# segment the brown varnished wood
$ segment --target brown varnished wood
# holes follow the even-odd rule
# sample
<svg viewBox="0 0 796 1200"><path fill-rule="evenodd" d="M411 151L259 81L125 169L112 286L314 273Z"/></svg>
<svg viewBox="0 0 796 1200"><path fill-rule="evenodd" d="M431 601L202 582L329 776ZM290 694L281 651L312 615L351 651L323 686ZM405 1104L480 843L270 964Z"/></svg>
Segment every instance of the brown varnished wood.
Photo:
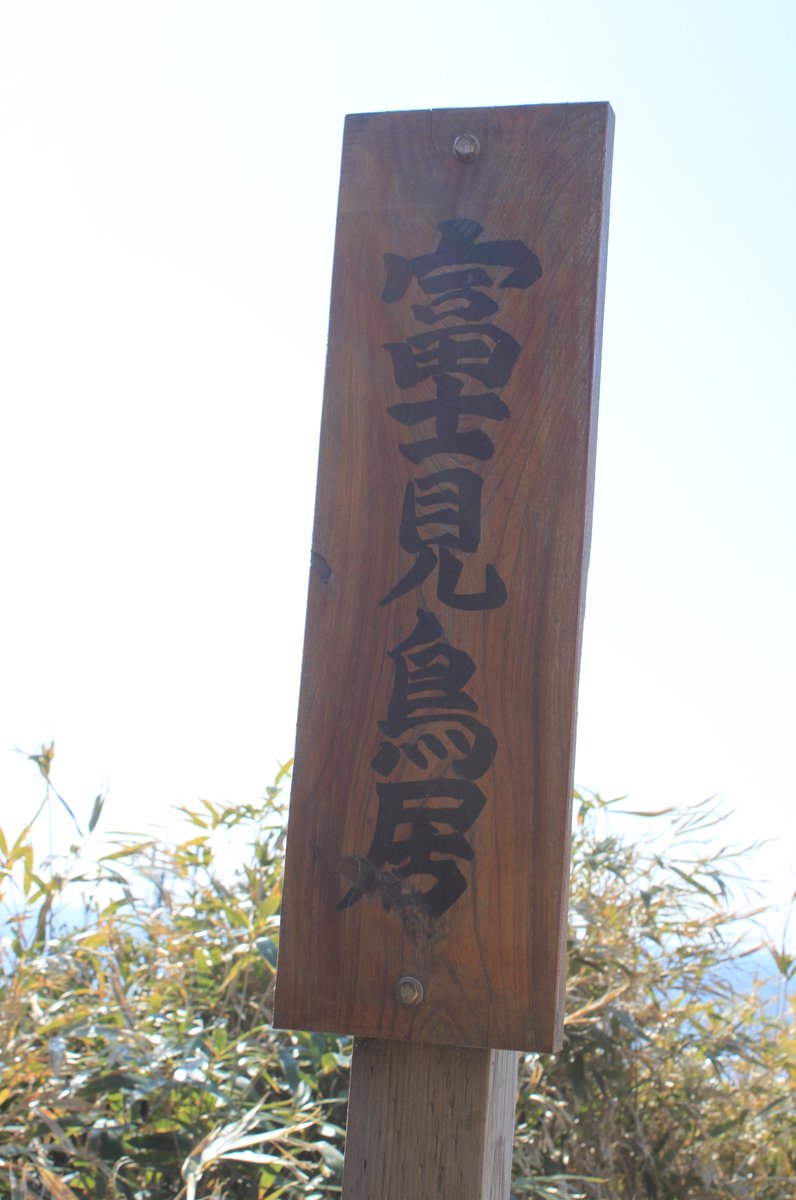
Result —
<svg viewBox="0 0 796 1200"><path fill-rule="evenodd" d="M561 1031L576 696L590 525L613 117L606 103L358 115L346 119L316 509L275 1010L278 1026L354 1033L361 1036L492 1048L554 1050ZM459 864L468 889L442 916L431 919L385 903L377 887L344 912L337 908L371 843L378 809L373 759L392 692L394 669L388 654L412 632L419 606L435 613L449 645L465 650L477 668L466 689L499 744L493 764L478 782L487 804L466 835L475 857ZM399 391L386 345L428 330L412 314L411 303L428 301L414 283L401 303L382 303L385 252L411 257L435 250L440 220L468 217L484 226L480 240L521 239L540 258L543 276L528 289L491 289L500 309L490 320L517 339L522 351L500 396L512 412L509 420L477 423L495 441L495 457L483 462L441 454L413 467L397 447L430 435L430 424L403 429L386 413L390 405L429 398L430 383ZM463 590L482 587L484 564L494 563L507 586L507 603L490 611L465 611L439 604L434 577L384 607L378 603L413 562L397 542L403 497L410 479L462 465L482 476L482 534L477 554L464 556ZM395 1001L394 984L404 974L423 981L423 1003L406 1009ZM462 132L477 135L482 148L474 163L462 164L452 154L453 139ZM403 761L390 779L417 778Z"/></svg>

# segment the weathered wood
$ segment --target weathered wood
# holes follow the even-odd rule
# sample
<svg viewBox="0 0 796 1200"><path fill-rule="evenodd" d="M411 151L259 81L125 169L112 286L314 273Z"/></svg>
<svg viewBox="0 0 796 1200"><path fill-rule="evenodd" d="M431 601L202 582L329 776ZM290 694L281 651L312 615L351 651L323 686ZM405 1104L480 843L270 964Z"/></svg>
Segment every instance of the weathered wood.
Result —
<svg viewBox="0 0 796 1200"><path fill-rule="evenodd" d="M346 120L315 523L275 1010L276 1025L403 1040L510 1049L555 1050L561 1030L576 693L590 527L612 114L605 103L361 115ZM421 610L439 624L438 645L475 667L462 690L475 706L469 714L495 739L496 751L466 778L448 741L443 761L426 747L427 769L406 757L413 728L383 729L395 694L400 647L419 625ZM409 812L449 810L430 831L456 847L446 856L466 889L441 913L427 899L436 879L375 851L382 785L439 785L441 775L449 800L428 792ZM441 301L423 257L437 251L440 222L478 222L475 291L494 303L491 315L472 312L469 299ZM459 419L458 434L477 429L495 453L481 458L418 414L437 383L482 406ZM442 562L461 566L458 593L489 592L491 569L505 587L505 601L482 611L457 607L445 590ZM463 480L478 484L480 528L465 537L460 494L460 526L441 508ZM490 327L520 351L510 370L476 377ZM541 277L512 283L505 242L539 258ZM440 337L466 330L476 343L470 361L443 362ZM445 740L447 720L468 738L461 698L423 731ZM395 983L405 974L422 980L425 999L412 1007L395 1002ZM481 152L470 162L456 160L452 143L462 133L476 136ZM416 522L430 491L437 494L435 541ZM464 797L482 797L480 815L454 830ZM385 601L415 564L415 580L405 592ZM385 292L385 254L401 278ZM434 338L440 357L427 378L421 349L434 356ZM451 254L445 268L461 272L467 256ZM430 872L446 858L436 840ZM400 354L417 379L400 378ZM460 279L450 285L458 298L467 291ZM437 403L457 407L451 392Z"/></svg>
<svg viewBox="0 0 796 1200"><path fill-rule="evenodd" d="M506 1200L509 1193L518 1057L515 1052L441 1046L423 1046L363 1039L354 1044L342 1200Z"/></svg>

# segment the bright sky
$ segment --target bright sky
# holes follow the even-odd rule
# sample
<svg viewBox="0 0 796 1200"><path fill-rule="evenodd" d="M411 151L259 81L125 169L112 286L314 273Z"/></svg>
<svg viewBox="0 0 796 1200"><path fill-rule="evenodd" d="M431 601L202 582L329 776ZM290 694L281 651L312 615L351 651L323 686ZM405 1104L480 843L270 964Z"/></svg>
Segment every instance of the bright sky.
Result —
<svg viewBox="0 0 796 1200"><path fill-rule="evenodd" d="M170 820L170 806L198 797L254 800L293 750L342 127L345 112L609 99L617 118L594 532L581 683L576 781L606 794L629 793L633 809L694 802L718 791L735 811L729 834L736 840L773 839L757 860L769 899L782 902L793 892L796 792L793 769L796 576L793 448L796 443L796 240L793 233L796 7L789 1L648 4L619 0L440 5L346 0L298 4L28 0L0 6L0 492L4 581L0 598L0 825L17 830L41 794L33 769L10 750L56 739L55 779L85 821L99 786L110 786L106 829Z"/></svg>

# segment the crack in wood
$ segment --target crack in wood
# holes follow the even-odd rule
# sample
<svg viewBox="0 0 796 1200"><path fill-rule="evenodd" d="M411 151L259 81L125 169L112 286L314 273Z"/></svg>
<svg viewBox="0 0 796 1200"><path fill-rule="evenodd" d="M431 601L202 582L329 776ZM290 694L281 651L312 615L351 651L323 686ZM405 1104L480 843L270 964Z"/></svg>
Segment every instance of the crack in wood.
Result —
<svg viewBox="0 0 796 1200"><path fill-rule="evenodd" d="M315 572L319 577L324 586L328 586L332 576L332 570L328 563L322 555L313 550L311 553L311 570Z"/></svg>

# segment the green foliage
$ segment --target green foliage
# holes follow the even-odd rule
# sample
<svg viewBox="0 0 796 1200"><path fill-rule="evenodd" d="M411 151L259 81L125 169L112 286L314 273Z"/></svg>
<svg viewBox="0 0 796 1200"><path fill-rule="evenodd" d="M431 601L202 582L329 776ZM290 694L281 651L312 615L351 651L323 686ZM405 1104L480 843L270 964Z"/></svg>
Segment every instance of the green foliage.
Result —
<svg viewBox="0 0 796 1200"><path fill-rule="evenodd" d="M0 1194L16 1197L165 1199L181 1195L324 1197L339 1189L346 1095L343 1083L350 1052L346 1039L272 1032L270 1008L277 951L284 821L280 795L289 764L260 804L233 807L202 801L195 810L182 810L192 835L175 846L153 838L118 839L88 874L80 867L84 854L35 871L29 826L11 847L4 839L0 873L8 899L22 899L5 952L0 1001ZM54 933L51 918L56 898L63 902L71 893L90 898L83 918ZM226 851L246 854L237 869L224 871L215 860Z"/></svg>
<svg viewBox="0 0 796 1200"><path fill-rule="evenodd" d="M174 1200L330 1197L339 1194L350 1045L348 1039L308 1033L275 1033L270 1024L281 893L284 787L289 763L259 804L228 806L203 801L182 813L190 836L174 846L159 838L118 838L101 853L85 843L57 862L36 863L30 824L14 839L0 831L0 900L9 916L0 977L0 1196L15 1200ZM658 814L655 824L674 820L672 845L635 846L611 832L607 803L580 795L574 847L566 1038L561 1056L527 1056L521 1066L513 1196L555 1200L777 1200L796 1195L796 1045L786 986L796 969L784 946L771 956L783 982L778 1006L764 1000L742 980L744 950L727 903L737 866L731 855L704 850L704 837L716 814L709 808ZM52 746L31 757L51 798ZM103 808L99 797L88 822L90 840Z"/></svg>
<svg viewBox="0 0 796 1200"><path fill-rule="evenodd" d="M597 1200L783 1200L796 1195L796 1010L786 991L794 970L775 952L782 981L779 1006L764 998L743 971L750 949L741 936L740 921L727 907L733 886L741 881L736 855L706 847L706 833L722 819L709 803L680 813L669 809L655 816L672 818L672 838L665 853L624 841L612 834L604 818L608 805L595 796L580 795L574 846L565 1044L560 1057L527 1057L522 1070L515 1156L517 1194L571 1200L581 1197ZM591 1177L580 1185L572 1176Z"/></svg>

